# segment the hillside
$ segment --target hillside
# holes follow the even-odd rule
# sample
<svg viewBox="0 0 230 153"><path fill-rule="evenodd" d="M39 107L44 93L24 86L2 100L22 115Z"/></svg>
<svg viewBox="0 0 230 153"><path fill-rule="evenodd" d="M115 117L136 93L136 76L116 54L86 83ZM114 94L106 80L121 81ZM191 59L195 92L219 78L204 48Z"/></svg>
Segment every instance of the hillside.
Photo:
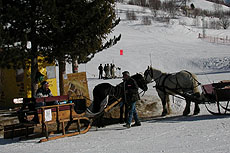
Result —
<svg viewBox="0 0 230 153"><path fill-rule="evenodd" d="M114 63L117 67L121 67L124 70L128 70L132 73L143 72L148 65L152 64L152 66L166 72L172 72L185 69L195 72L212 71L226 71L230 70L229 65L229 50L230 42L223 44L212 43L198 38L199 33L202 33L202 17L197 17L196 19L183 16L177 16L177 19L170 19L169 23L154 21L156 20L151 20L151 25L142 25L142 17L152 15L149 9L136 6L118 3L117 5L118 15L122 20L111 36L121 34L122 36L121 41L116 45L95 55L95 58L86 64L81 64L79 68L82 71L87 71L89 77L97 77L98 73L97 68L98 64ZM205 29L206 36L215 36L227 38L230 38L230 29L225 30L221 29L217 30L211 29ZM137 17L137 20L126 20L126 10L134 11ZM207 2L205 6L209 8L213 6ZM123 49L124 55L120 55L120 50ZM199 1L200 6L203 6L203 2ZM200 22L195 27L194 22ZM205 18L206 22L210 20L210 18ZM194 3L198 2L194 0Z"/></svg>

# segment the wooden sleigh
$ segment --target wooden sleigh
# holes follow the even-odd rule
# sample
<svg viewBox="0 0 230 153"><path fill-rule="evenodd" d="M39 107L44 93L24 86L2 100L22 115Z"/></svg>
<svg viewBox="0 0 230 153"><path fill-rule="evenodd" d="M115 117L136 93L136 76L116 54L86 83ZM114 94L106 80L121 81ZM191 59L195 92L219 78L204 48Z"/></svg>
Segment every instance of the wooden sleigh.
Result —
<svg viewBox="0 0 230 153"><path fill-rule="evenodd" d="M224 80L217 83L207 84L202 86L202 89L203 93L208 100L205 103L204 101L205 106L210 113L214 115L223 115L230 114L229 101L230 103L230 80Z"/></svg>
<svg viewBox="0 0 230 153"><path fill-rule="evenodd" d="M69 100L69 96L52 96L54 97L38 98L24 98L22 102L22 108L17 112L18 118L20 123L11 125L4 126L4 139L12 139L16 137L20 137L20 139L27 139L31 138L44 137L38 142L47 142L45 141L81 134L88 132L91 127L93 120L105 112L109 111L122 100L120 99L107 106L108 102L108 96L102 102L100 111L96 113L92 113L91 109L86 107L86 103L85 99ZM51 103L50 106L44 106L36 107L36 105L44 102L47 104ZM51 105L56 101L63 104L55 105ZM39 127L41 130L37 133L35 129ZM76 127L71 128L72 124L76 124ZM50 126L55 126L53 125L57 126L55 130Z"/></svg>
<svg viewBox="0 0 230 153"><path fill-rule="evenodd" d="M52 96L54 97L40 98L24 98L23 103L21 108L18 112L19 124L8 125L4 127L4 139L17 137L26 138L32 138L44 136L46 137L42 139L38 142L43 142L69 136L72 136L88 132L91 126L91 122L89 118L85 116L85 110L86 108L84 99L78 100L69 100L68 96ZM57 101L64 104L46 106L36 107L38 103L46 102L46 104L53 103L51 102ZM41 132L35 133L34 129L41 126ZM76 128L69 130L69 127L74 123L76 123ZM56 130L51 130L50 126L56 126ZM61 130L59 129L61 125Z"/></svg>

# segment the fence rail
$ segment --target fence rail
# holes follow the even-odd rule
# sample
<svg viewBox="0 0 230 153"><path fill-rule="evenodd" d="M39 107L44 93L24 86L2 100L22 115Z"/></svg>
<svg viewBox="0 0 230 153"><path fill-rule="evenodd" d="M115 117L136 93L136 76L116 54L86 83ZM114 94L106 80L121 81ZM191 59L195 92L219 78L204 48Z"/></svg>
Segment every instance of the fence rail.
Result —
<svg viewBox="0 0 230 153"><path fill-rule="evenodd" d="M224 36L226 37L222 36L224 37L214 36L206 36L204 37L199 34L198 38L200 38L205 41L212 43L223 44L230 45L230 37L228 36Z"/></svg>

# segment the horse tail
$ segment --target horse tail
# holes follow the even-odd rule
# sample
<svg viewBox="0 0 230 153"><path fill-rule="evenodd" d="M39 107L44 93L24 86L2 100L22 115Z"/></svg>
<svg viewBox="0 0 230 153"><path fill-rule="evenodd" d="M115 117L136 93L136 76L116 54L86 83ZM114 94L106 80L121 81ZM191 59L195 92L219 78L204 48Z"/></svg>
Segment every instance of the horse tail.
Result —
<svg viewBox="0 0 230 153"><path fill-rule="evenodd" d="M200 96L200 91L198 87L202 84L198 81L196 74L195 76L195 74L190 72L186 70L183 70L186 72L190 75L192 83L192 87L190 88L192 88L192 92L195 94L199 94Z"/></svg>

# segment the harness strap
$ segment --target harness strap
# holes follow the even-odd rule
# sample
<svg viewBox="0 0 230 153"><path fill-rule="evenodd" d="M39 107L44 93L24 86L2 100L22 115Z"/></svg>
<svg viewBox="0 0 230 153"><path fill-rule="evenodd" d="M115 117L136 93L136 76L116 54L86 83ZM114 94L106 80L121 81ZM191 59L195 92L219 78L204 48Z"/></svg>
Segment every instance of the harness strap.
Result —
<svg viewBox="0 0 230 153"><path fill-rule="evenodd" d="M157 87L156 88L160 90L165 93L167 93L165 89L166 89L165 85L164 85L167 78L171 75L173 74L167 74L163 80L162 83L162 85L160 85L160 81L159 80L159 84L155 86ZM160 79L162 79L160 78L164 75L163 74L158 78Z"/></svg>
<svg viewBox="0 0 230 153"><path fill-rule="evenodd" d="M191 89L191 90L199 86L200 85L202 84L198 82L197 79L196 79L192 77L198 84L197 86L190 88L183 88L181 87L177 78L176 76L176 88L172 89L168 87L165 86L165 82L168 77L172 75L173 74L167 74L163 80L160 86L160 83L155 86L152 87L155 87L161 91L165 93L167 93L166 89L171 91L177 94L179 92L175 92L179 89L183 89L181 90L186 89ZM186 71L187 72L192 76L192 74L190 72ZM162 73L161 77L158 78L161 79L161 78L163 74ZM169 77L169 80L173 83L175 83L171 81Z"/></svg>
<svg viewBox="0 0 230 153"><path fill-rule="evenodd" d="M202 84L196 79L197 78L191 77L199 84L196 86L197 87ZM186 70L183 70L188 73L192 76L193 76L192 73ZM194 88L195 88L196 87L194 87Z"/></svg>

